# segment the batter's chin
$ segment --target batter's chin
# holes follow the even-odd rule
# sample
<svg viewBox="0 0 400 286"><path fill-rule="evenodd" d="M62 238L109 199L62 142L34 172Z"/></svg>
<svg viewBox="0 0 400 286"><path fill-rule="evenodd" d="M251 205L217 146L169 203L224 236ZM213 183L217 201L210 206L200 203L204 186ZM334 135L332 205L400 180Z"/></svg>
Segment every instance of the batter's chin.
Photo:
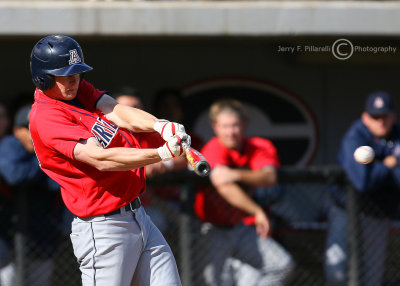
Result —
<svg viewBox="0 0 400 286"><path fill-rule="evenodd" d="M64 100L73 100L77 95L77 93L75 92L71 92L73 93L67 93L63 96L64 98Z"/></svg>

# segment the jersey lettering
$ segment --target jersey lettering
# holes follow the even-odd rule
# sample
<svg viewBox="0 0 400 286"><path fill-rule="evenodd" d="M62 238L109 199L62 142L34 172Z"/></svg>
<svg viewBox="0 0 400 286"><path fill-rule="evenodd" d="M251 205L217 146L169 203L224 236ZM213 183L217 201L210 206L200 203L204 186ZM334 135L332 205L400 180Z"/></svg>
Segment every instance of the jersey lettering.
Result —
<svg viewBox="0 0 400 286"><path fill-rule="evenodd" d="M118 126L112 124L98 117L96 122L93 126L91 132L100 143L103 148L107 148L117 132L118 128Z"/></svg>
<svg viewBox="0 0 400 286"><path fill-rule="evenodd" d="M70 54L69 65L76 64L81 62L81 58L80 58L76 49L74 49L69 51Z"/></svg>

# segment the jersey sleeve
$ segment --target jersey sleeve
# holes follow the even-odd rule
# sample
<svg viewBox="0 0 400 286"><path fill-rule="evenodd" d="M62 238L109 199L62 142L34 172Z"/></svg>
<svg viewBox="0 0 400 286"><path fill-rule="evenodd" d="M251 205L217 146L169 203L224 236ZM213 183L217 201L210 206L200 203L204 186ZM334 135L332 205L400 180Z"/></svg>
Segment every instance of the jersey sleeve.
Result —
<svg viewBox="0 0 400 286"><path fill-rule="evenodd" d="M38 150L37 143L41 144L46 148L62 154L71 159L73 159L73 151L77 143L81 139L87 139L94 136L84 127L76 123L72 116L62 110L60 110L53 108L55 109L48 109L44 112L40 113L40 109L37 110L37 114L30 114L30 128L33 140L35 145L35 149Z"/></svg>
<svg viewBox="0 0 400 286"><path fill-rule="evenodd" d="M96 105L101 96L106 93L105 91L101 91L96 88L90 83L85 80L82 80L80 84L79 89L77 95L77 99L82 103L86 110L93 112L96 110Z"/></svg>
<svg viewBox="0 0 400 286"><path fill-rule="evenodd" d="M261 138L253 138L253 143L255 147L254 152L251 157L250 167L254 170L258 170L267 167L273 167L278 168L280 167L280 163L276 147L275 147L271 141Z"/></svg>

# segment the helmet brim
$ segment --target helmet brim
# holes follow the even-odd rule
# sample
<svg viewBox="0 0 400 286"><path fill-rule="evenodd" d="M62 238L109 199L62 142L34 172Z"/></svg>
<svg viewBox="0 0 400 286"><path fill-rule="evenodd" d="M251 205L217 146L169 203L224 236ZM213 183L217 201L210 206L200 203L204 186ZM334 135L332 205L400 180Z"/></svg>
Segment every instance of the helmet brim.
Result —
<svg viewBox="0 0 400 286"><path fill-rule="evenodd" d="M69 66L54 70L47 71L47 75L48 74L55 76L67 76L71 75L78 74L90 71L93 69L92 67L84 63L77 63L79 64L74 64Z"/></svg>

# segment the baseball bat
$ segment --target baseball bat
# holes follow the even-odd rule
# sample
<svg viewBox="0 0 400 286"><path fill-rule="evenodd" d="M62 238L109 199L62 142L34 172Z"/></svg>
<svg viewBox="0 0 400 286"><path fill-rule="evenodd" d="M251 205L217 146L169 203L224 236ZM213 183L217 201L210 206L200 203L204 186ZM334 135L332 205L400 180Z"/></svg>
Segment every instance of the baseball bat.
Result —
<svg viewBox="0 0 400 286"><path fill-rule="evenodd" d="M188 161L197 175L204 177L208 175L210 171L210 166L206 159L204 157L200 152L186 144L187 143L182 143L182 146L184 150Z"/></svg>

